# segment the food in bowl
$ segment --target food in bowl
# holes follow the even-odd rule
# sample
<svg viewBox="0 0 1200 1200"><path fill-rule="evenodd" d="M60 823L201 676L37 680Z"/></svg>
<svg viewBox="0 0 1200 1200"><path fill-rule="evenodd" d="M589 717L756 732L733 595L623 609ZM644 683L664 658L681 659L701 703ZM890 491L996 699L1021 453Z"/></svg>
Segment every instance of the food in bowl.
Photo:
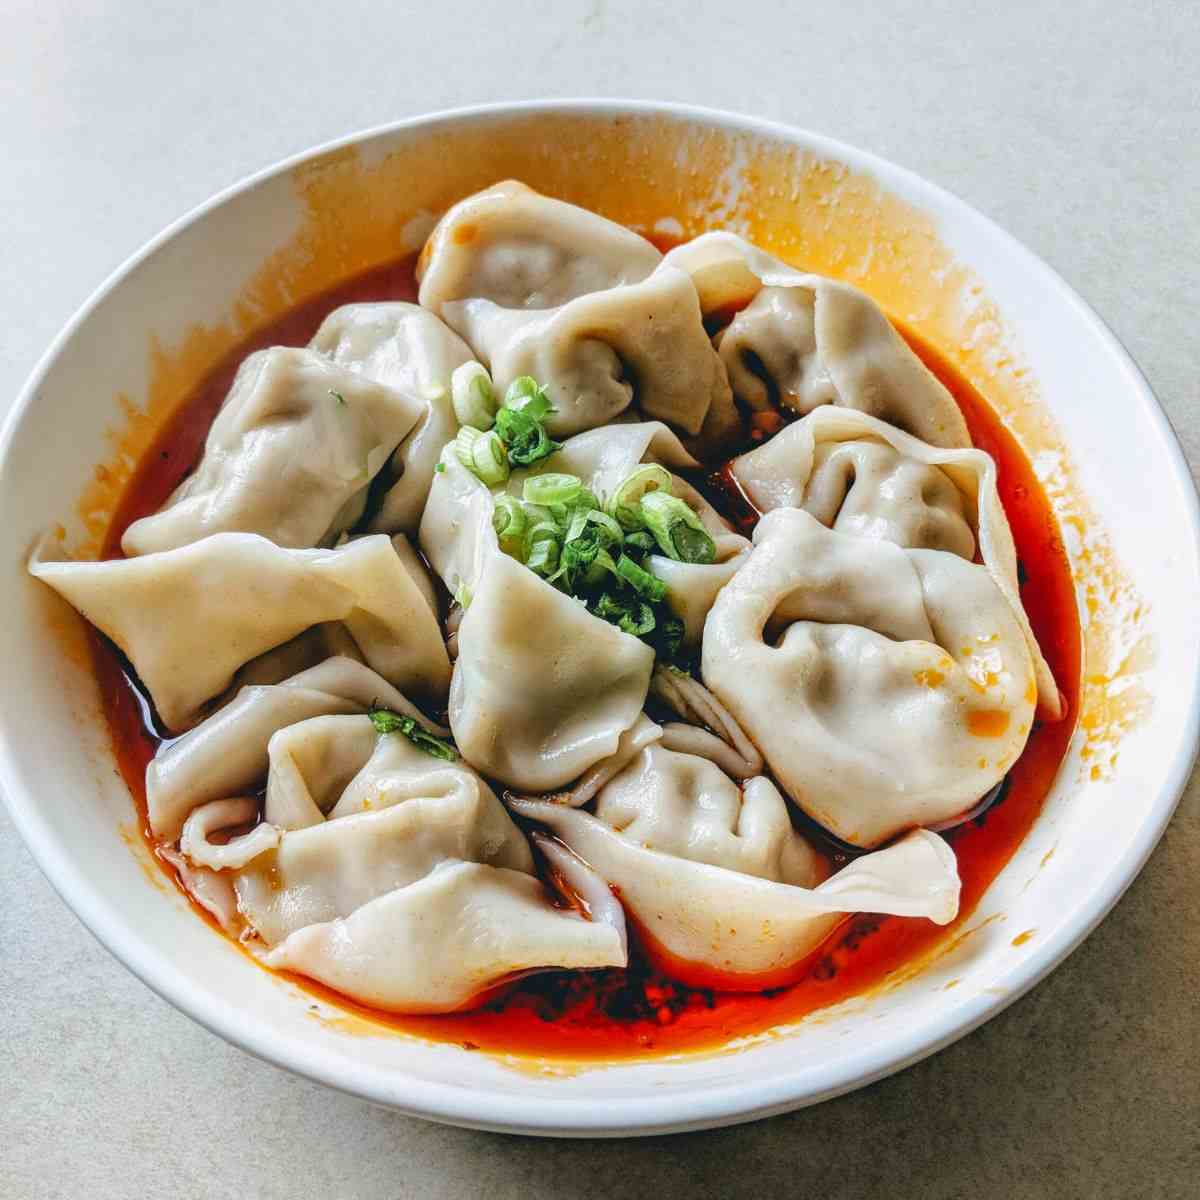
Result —
<svg viewBox="0 0 1200 1200"><path fill-rule="evenodd" d="M289 346L269 330L182 404L125 499L100 562L71 562L47 542L29 567L92 622L116 748L161 859L204 913L259 960L410 1028L480 1047L605 1055L710 1045L863 989L919 954L980 896L1034 819L1070 737L1078 670L1078 630L1069 571L1049 507L1019 450L979 396L933 351L850 285L797 271L728 233L665 247L585 210L506 182L459 202L441 219L418 259L355 281L288 317Z"/></svg>

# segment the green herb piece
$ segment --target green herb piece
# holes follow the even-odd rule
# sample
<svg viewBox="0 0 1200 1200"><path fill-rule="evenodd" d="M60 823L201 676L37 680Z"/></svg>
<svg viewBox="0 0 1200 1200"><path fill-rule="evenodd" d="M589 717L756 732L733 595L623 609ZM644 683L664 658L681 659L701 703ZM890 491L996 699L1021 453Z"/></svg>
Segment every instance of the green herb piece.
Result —
<svg viewBox="0 0 1200 1200"><path fill-rule="evenodd" d="M523 487L523 499L529 503L549 506L559 504L570 506L580 497L584 489L581 479L577 475L555 472L548 472L525 479Z"/></svg>
<svg viewBox="0 0 1200 1200"><path fill-rule="evenodd" d="M546 389L539 385L531 376L521 376L514 380L507 389L504 400L504 407L514 411L520 411L535 421L542 422L554 411Z"/></svg>
<svg viewBox="0 0 1200 1200"><path fill-rule="evenodd" d="M544 577L552 576L557 569L559 558L559 548L557 540L549 538L543 538L531 544L526 564L534 572Z"/></svg>
<svg viewBox="0 0 1200 1200"><path fill-rule="evenodd" d="M504 446L494 430L485 432L471 426L463 426L458 432L455 441L455 450L460 462L489 487L505 482L509 475L509 462Z"/></svg>
<svg viewBox="0 0 1200 1200"><path fill-rule="evenodd" d="M693 510L681 499L660 491L653 491L643 496L639 504L645 524L653 535L662 553L678 561L696 564L712 563L715 558L715 542Z"/></svg>
<svg viewBox="0 0 1200 1200"><path fill-rule="evenodd" d="M445 473L445 463L440 461L434 467L435 473L440 474Z"/></svg>
<svg viewBox="0 0 1200 1200"><path fill-rule="evenodd" d="M434 757L448 761L454 761L458 758L454 747L448 742L432 734L422 727L414 718L396 713L387 709L372 707L368 714L376 730L383 735L399 733L408 738L417 748Z"/></svg>
<svg viewBox="0 0 1200 1200"><path fill-rule="evenodd" d="M524 563L527 549L526 536L530 523L529 516L524 506L513 496L505 494L496 497L492 518L493 527L497 535L501 551Z"/></svg>
<svg viewBox="0 0 1200 1200"><path fill-rule="evenodd" d="M643 599L658 603L665 598L667 589L666 584L634 562L629 556L622 554L616 564L617 574Z"/></svg>
<svg viewBox="0 0 1200 1200"><path fill-rule="evenodd" d="M644 523L639 503L646 494L659 491L670 494L672 490L672 479L670 473L659 464L643 464L633 471L616 489L605 506L605 511L620 523L624 529L633 530L643 527Z"/></svg>
<svg viewBox="0 0 1200 1200"><path fill-rule="evenodd" d="M646 530L642 529L626 534L624 544L627 550L641 554L654 553L658 548L654 536Z"/></svg>
<svg viewBox="0 0 1200 1200"><path fill-rule="evenodd" d="M471 589L464 583L461 582L455 594L455 602L464 610L469 607L472 597Z"/></svg>
<svg viewBox="0 0 1200 1200"><path fill-rule="evenodd" d="M330 396L341 406L345 406L347 403L341 392L333 389L329 389Z"/></svg>
<svg viewBox="0 0 1200 1200"><path fill-rule="evenodd" d="M451 376L451 391L453 408L460 425L471 426L487 431L493 426L498 406L489 373L481 363L470 361L456 368Z"/></svg>
<svg viewBox="0 0 1200 1200"><path fill-rule="evenodd" d="M639 602L625 615L620 618L618 625L623 631L636 637L642 637L654 631L657 623L654 612L650 605L644 602Z"/></svg>
<svg viewBox="0 0 1200 1200"><path fill-rule="evenodd" d="M529 466L547 457L561 447L561 443L550 438L541 420L533 416L527 410L504 407L496 415L495 430L507 447L510 462L517 466Z"/></svg>

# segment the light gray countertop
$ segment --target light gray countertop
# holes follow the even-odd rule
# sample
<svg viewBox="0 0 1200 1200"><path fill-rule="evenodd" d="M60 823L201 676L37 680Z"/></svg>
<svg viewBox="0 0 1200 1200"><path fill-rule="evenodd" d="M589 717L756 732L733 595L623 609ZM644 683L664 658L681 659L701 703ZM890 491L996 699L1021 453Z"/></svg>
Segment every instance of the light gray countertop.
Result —
<svg viewBox="0 0 1200 1200"><path fill-rule="evenodd" d="M1196 315L1200 297L1200 17L1194 4L1092 0L790 3L539 2L406 4L238 2L122 4L88 0L8 0L0 45L0 414L51 338L100 279L172 219L248 172L344 132L429 110L485 100L577 95L635 96L689 101L754 113L816 129L892 158L967 198L1048 260L1101 312L1147 373L1196 467L1200 460ZM1045 982L975 1034L901 1075L817 1108L738 1129L630 1143L550 1143L443 1128L400 1117L285 1074L230 1047L160 1001L105 952L56 898L0 812L0 1197L355 1197L679 1196L958 1197L1195 1197L1200 1191L1200 1038L1196 977L1200 967L1200 792L1195 779L1144 873L1098 931Z"/></svg>

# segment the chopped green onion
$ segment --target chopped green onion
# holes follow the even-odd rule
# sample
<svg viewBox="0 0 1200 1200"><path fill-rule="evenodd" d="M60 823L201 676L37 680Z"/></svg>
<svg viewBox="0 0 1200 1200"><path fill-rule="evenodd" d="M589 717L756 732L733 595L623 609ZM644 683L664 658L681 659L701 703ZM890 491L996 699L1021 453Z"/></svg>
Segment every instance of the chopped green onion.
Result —
<svg viewBox="0 0 1200 1200"><path fill-rule="evenodd" d="M617 574L630 585L639 597L657 603L662 601L665 597L667 589L666 584L642 568L626 555L622 554L616 564Z"/></svg>
<svg viewBox="0 0 1200 1200"><path fill-rule="evenodd" d="M527 478L523 486L523 497L525 501L538 505L571 504L579 497L583 490L582 480L576 475L553 472L549 472Z"/></svg>
<svg viewBox="0 0 1200 1200"><path fill-rule="evenodd" d="M471 602L472 596L471 589L464 583L461 582L455 594L455 602L464 610L468 608Z"/></svg>
<svg viewBox="0 0 1200 1200"><path fill-rule="evenodd" d="M617 576L617 566L611 556L604 549L599 549L596 553L594 560L586 566L582 582L585 587L593 589L602 585L608 575Z"/></svg>
<svg viewBox="0 0 1200 1200"><path fill-rule="evenodd" d="M529 554L526 564L530 569L543 576L552 576L558 567L559 553L558 542L550 538L544 538L531 543Z"/></svg>
<svg viewBox="0 0 1200 1200"><path fill-rule="evenodd" d="M681 499L659 491L644 494L640 502L644 523L653 535L662 553L677 561L705 564L715 560L715 542L693 510Z"/></svg>
<svg viewBox="0 0 1200 1200"><path fill-rule="evenodd" d="M509 459L513 465L527 466L539 461L561 448L561 444L550 438L541 420L531 415L527 410L504 407L496 415L495 430L507 446Z"/></svg>
<svg viewBox="0 0 1200 1200"><path fill-rule="evenodd" d="M370 719L376 730L383 735L399 733L408 738L415 746L431 756L448 761L455 761L457 757L454 747L448 742L432 734L425 729L412 717L399 714L387 709L372 707L368 713Z"/></svg>
<svg viewBox="0 0 1200 1200"><path fill-rule="evenodd" d="M523 562L526 555L526 532L530 522L525 508L516 498L505 493L496 498L492 518L493 527L497 535L501 551Z"/></svg>
<svg viewBox="0 0 1200 1200"><path fill-rule="evenodd" d="M347 403L342 393L333 389L329 389L329 395L340 405L344 407Z"/></svg>
<svg viewBox="0 0 1200 1200"><path fill-rule="evenodd" d="M493 391L491 378L486 369L481 363L469 361L456 368L451 377L452 400L454 411L460 425L476 427L481 430L488 430L493 426L498 405Z"/></svg>
<svg viewBox="0 0 1200 1200"><path fill-rule="evenodd" d="M621 527L618 522L598 508L594 508L584 512L584 518L587 523L596 527L601 541L605 546L621 546L624 541L624 535Z"/></svg>
<svg viewBox="0 0 1200 1200"><path fill-rule="evenodd" d="M493 486L505 482L509 475L509 463L503 444L495 431L483 432L471 426L463 426L458 432L455 441L456 453L461 463L470 470L486 485Z"/></svg>
<svg viewBox="0 0 1200 1200"><path fill-rule="evenodd" d="M515 411L519 411L536 422L541 422L554 411L545 388L540 386L531 376L520 376L509 385L504 398L504 407Z"/></svg>
<svg viewBox="0 0 1200 1200"><path fill-rule="evenodd" d="M672 479L670 473L659 464L643 464L633 471L616 489L605 506L605 511L619 522L624 529L633 530L641 527L644 523L638 502L648 493L659 491L670 494L672 490Z"/></svg>
<svg viewBox="0 0 1200 1200"><path fill-rule="evenodd" d="M445 469L445 463L440 461L434 467L435 473L440 474L444 473Z"/></svg>
<svg viewBox="0 0 1200 1200"><path fill-rule="evenodd" d="M633 551L644 554L654 552L657 548L657 543L653 535L646 530L642 529L626 534L624 543L627 550Z"/></svg>
<svg viewBox="0 0 1200 1200"><path fill-rule="evenodd" d="M618 620L618 625L623 631L636 637L641 637L653 631L657 623L653 610L650 605L644 602L640 602Z"/></svg>

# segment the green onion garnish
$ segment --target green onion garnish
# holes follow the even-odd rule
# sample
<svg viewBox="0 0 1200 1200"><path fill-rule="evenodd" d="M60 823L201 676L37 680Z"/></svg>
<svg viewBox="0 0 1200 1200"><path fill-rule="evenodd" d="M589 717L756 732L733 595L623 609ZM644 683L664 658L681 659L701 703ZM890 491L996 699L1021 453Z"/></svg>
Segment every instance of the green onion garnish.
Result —
<svg viewBox="0 0 1200 1200"><path fill-rule="evenodd" d="M675 560L695 564L712 563L715 559L715 542L691 508L680 499L659 490L644 495L640 502L640 509L646 526L653 535L662 553Z"/></svg>
<svg viewBox="0 0 1200 1200"><path fill-rule="evenodd" d="M553 472L549 472L527 478L523 486L523 498L528 502L539 505L550 505L561 504L569 506L580 496L583 490L582 480L576 475Z"/></svg>
<svg viewBox="0 0 1200 1200"><path fill-rule="evenodd" d="M606 512L618 521L624 529L633 530L640 528L644 523L639 505L640 500L648 493L658 491L670 494L672 490L671 474L659 464L644 464L633 471L613 493L605 507Z"/></svg>
<svg viewBox="0 0 1200 1200"><path fill-rule="evenodd" d="M493 390L491 378L483 364L470 360L455 369L451 377L451 388L453 408L460 425L473 427L488 431L493 426L498 405Z"/></svg>
<svg viewBox="0 0 1200 1200"><path fill-rule="evenodd" d="M382 735L399 733L408 738L415 746L431 756L448 761L455 761L457 757L454 747L446 741L428 732L414 718L396 713L387 709L372 707L367 714L376 729Z"/></svg>
<svg viewBox="0 0 1200 1200"><path fill-rule="evenodd" d="M665 597L667 589L666 584L634 562L628 555L622 554L616 564L617 574L643 599L660 603Z"/></svg>
<svg viewBox="0 0 1200 1200"><path fill-rule="evenodd" d="M495 498L492 520L493 527L498 537L500 548L511 557L523 562L526 557L526 534L530 523L529 516L525 508L516 498L505 493Z"/></svg>
<svg viewBox="0 0 1200 1200"><path fill-rule="evenodd" d="M557 541L551 538L544 538L531 543L526 565L537 574L548 577L554 574L558 566L559 556L559 549Z"/></svg>
<svg viewBox="0 0 1200 1200"><path fill-rule="evenodd" d="M486 485L495 486L506 481L510 474L508 458L503 444L494 430L485 432L471 426L463 426L458 432L455 441L456 453L461 463L470 470Z"/></svg>

